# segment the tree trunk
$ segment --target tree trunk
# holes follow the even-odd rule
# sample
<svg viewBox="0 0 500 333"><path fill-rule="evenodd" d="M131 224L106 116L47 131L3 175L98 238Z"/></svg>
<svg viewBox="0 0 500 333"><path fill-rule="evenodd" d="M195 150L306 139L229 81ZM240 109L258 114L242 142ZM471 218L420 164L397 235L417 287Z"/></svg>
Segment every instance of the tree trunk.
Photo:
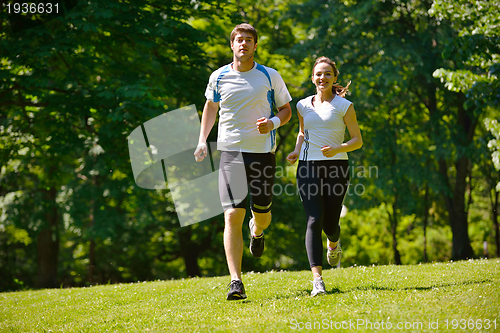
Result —
<svg viewBox="0 0 500 333"><path fill-rule="evenodd" d="M91 282L95 282L94 276L95 274L95 266L96 262L95 257L95 242L93 238L90 240L89 249L89 257L88 276L88 282L93 283Z"/></svg>
<svg viewBox="0 0 500 333"><path fill-rule="evenodd" d="M95 252L95 243L93 233L94 235L94 199L91 199L90 202L89 225L90 232L91 232L89 248L89 255L88 278L88 282L92 283L93 281L94 283L95 267L96 263Z"/></svg>
<svg viewBox="0 0 500 333"><path fill-rule="evenodd" d="M454 219L449 219L452 224L453 241L452 260L468 259L473 257L473 253L468 232L468 214L466 210L465 200L466 186L466 182L469 160L467 157L463 156L456 163L456 178L455 189L453 199Z"/></svg>
<svg viewBox="0 0 500 333"><path fill-rule="evenodd" d="M56 199L57 192L55 188L51 188L48 190L43 190L43 205L47 207L44 215L46 220L43 228L38 235L37 240L37 246L38 256L37 260L38 268L38 288L54 288L58 286L58 264L59 242L59 234L58 230L59 222L59 218L55 199Z"/></svg>
<svg viewBox="0 0 500 333"><path fill-rule="evenodd" d="M500 231L498 217L499 196L499 191L498 193L495 189L495 185L493 185L493 190L495 194L494 200L492 202L492 216L495 233L496 255L496 256L500 258Z"/></svg>
<svg viewBox="0 0 500 333"><path fill-rule="evenodd" d="M389 217L391 224L392 244L394 255L395 264L398 265L402 265L400 253L397 247L398 246L397 237L397 215L396 211L397 207L397 197L396 195L395 200L395 201L392 207L393 211L392 216L389 212Z"/></svg>
<svg viewBox="0 0 500 333"><path fill-rule="evenodd" d="M468 224L467 213L465 210L465 199L466 179L468 159L463 155L455 164L456 173L455 188L452 194L448 193L444 193L444 196L449 217L449 221L452 231L452 260L463 260L473 257L473 251L470 243L470 239L468 233ZM450 184L447 177L446 164L444 160L440 158L439 165L440 173L444 176L448 185Z"/></svg>
<svg viewBox="0 0 500 333"><path fill-rule="evenodd" d="M467 183L467 174L469 167L470 160L465 154L465 148L469 146L473 140L475 130L478 118L470 115L463 107L465 100L465 95L460 95L457 99L456 103L458 111L457 116L458 137L455 142L457 152L459 156L455 163L455 174L454 189L449 180L446 163L441 156L438 161L439 172L443 178L447 189L443 194L448 213L449 222L452 232L452 260L462 260L474 257L468 233L468 214L465 199Z"/></svg>
<svg viewBox="0 0 500 333"><path fill-rule="evenodd" d="M424 204L423 229L423 261L428 263L427 246L427 230L429 211L429 204L428 200L429 192L429 186L427 182L425 189Z"/></svg>
<svg viewBox="0 0 500 333"><path fill-rule="evenodd" d="M181 227L178 233L179 237L180 249L181 257L184 259L187 276L189 277L201 276L201 271L198 265L197 261L199 253L198 247L191 239L192 234L191 225L186 227Z"/></svg>

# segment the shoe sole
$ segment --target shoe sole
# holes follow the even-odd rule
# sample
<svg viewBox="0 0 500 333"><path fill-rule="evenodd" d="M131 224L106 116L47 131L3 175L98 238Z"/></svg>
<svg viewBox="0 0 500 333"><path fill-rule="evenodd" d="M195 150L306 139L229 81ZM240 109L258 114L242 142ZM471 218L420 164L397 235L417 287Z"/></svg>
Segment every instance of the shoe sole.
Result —
<svg viewBox="0 0 500 333"><path fill-rule="evenodd" d="M262 255L264 251L264 249L263 249L261 254L259 255L258 255L254 253L253 252L251 246L249 247L250 251L250 252L252 255L253 256L257 258L260 258ZM263 235L262 237L264 237Z"/></svg>
<svg viewBox="0 0 500 333"><path fill-rule="evenodd" d="M242 294L236 293L237 294L232 294L227 296L227 300L242 300L247 298L247 295L246 294Z"/></svg>
<svg viewBox="0 0 500 333"><path fill-rule="evenodd" d="M332 267L336 267L340 261L341 257L341 254L335 264L330 263L328 260L327 260L330 266Z"/></svg>
<svg viewBox="0 0 500 333"><path fill-rule="evenodd" d="M251 242L255 240L254 239L252 235L253 231L253 227L255 222L252 223L253 219L250 219L249 223L249 227L250 233ZM254 254L252 251L252 247L250 246L249 245L250 252L254 257L259 258L261 257L264 251L264 250L261 251L263 252L259 255ZM264 237L263 235L262 237Z"/></svg>
<svg viewBox="0 0 500 333"><path fill-rule="evenodd" d="M341 259L342 255L342 250L340 247L340 252L338 256L338 258L335 264L331 264L329 260L331 258L328 255L328 250L327 253L327 261L331 267L337 267L337 266ZM339 241L339 247L340 245L340 239Z"/></svg>
<svg viewBox="0 0 500 333"><path fill-rule="evenodd" d="M315 294L312 294L311 292L311 297L320 296L326 295L326 292L319 292Z"/></svg>

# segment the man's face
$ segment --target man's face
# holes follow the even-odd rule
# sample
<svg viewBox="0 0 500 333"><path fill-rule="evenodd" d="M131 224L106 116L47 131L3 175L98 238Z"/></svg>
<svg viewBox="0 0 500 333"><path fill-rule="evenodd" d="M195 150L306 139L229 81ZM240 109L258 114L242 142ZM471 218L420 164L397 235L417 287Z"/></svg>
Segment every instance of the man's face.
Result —
<svg viewBox="0 0 500 333"><path fill-rule="evenodd" d="M254 40L253 36L250 33L242 32L236 35L234 39L231 43L231 48L235 57L240 61L244 61L252 58L257 47L257 45Z"/></svg>

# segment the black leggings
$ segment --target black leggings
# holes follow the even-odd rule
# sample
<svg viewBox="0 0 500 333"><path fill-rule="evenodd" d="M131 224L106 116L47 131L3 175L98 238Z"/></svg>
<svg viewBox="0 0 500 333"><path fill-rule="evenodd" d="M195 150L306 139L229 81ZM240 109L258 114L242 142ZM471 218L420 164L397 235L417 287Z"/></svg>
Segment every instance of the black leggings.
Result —
<svg viewBox="0 0 500 333"><path fill-rule="evenodd" d="M339 240L340 232L340 227L339 222L343 201L349 185L349 165L348 160L336 160L304 161L300 160L297 171L297 183L300 195L307 217L307 225L305 243L310 267L318 266L322 266L323 253L322 234L323 230L327 237L331 242L335 242Z"/></svg>

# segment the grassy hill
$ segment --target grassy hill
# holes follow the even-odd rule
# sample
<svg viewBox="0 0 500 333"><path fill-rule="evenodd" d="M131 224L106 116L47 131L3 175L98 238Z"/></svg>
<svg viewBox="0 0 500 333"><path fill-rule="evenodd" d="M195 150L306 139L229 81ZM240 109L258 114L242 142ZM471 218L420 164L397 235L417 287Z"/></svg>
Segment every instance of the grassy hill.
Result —
<svg viewBox="0 0 500 333"><path fill-rule="evenodd" d="M72 332L76 331L95 332L111 331L116 332L287 332L300 331L413 332L500 332L500 259L492 259L407 266L381 266L357 267L325 270L324 275L328 296L309 297L312 285L310 271L286 272L249 273L243 275L248 299L243 301L225 301L228 277L203 278L98 286L86 288L58 289L0 293L0 332Z"/></svg>

